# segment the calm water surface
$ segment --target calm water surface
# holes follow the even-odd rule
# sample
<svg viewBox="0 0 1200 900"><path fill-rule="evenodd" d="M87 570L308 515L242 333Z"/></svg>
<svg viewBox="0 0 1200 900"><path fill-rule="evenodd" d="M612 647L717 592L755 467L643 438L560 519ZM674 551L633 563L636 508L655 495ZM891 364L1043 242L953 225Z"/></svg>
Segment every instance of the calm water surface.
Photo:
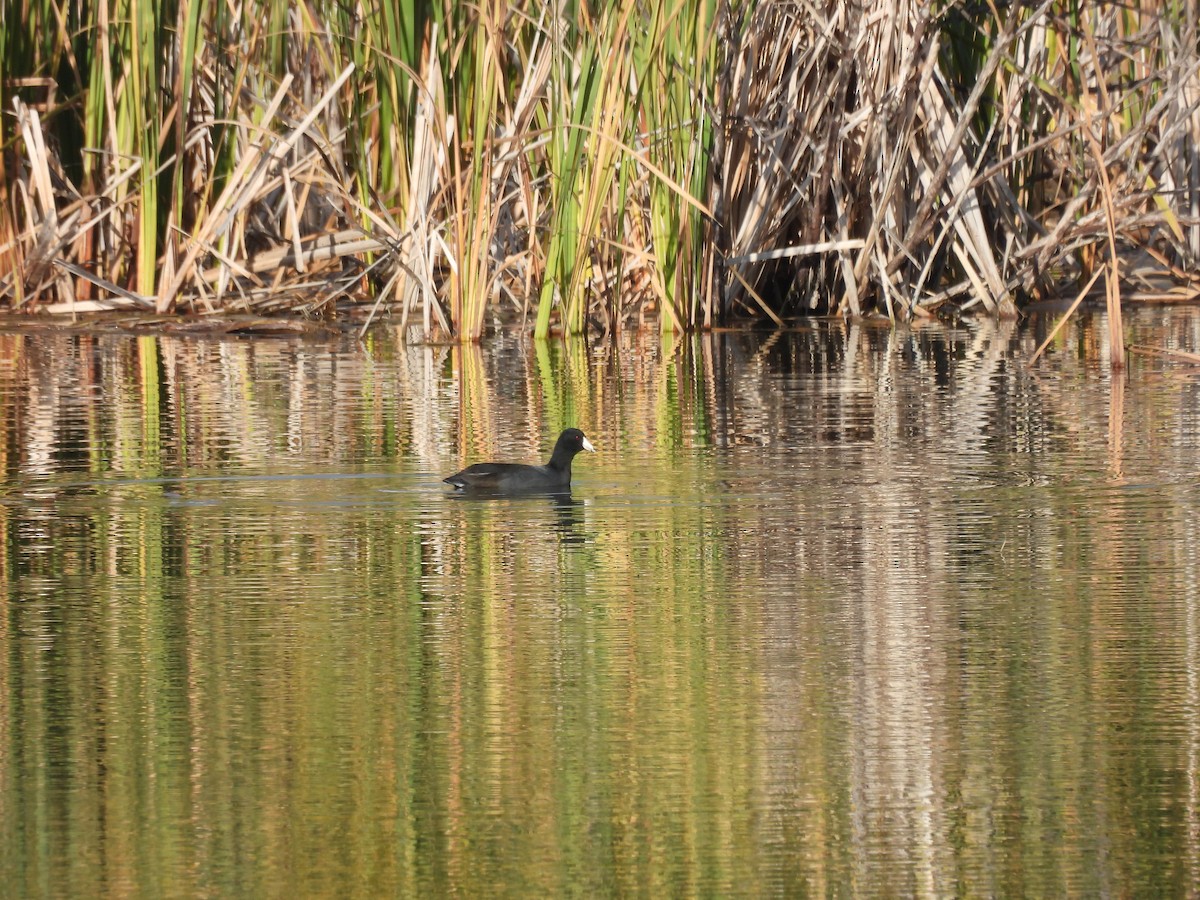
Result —
<svg viewBox="0 0 1200 900"><path fill-rule="evenodd" d="M1200 883L1200 369L1136 354L1126 377L1110 377L1102 322L1082 317L1035 368L1025 366L1045 323L903 330L826 324L789 334L540 345L501 335L482 348L407 347L385 330L364 343L0 333L0 868L5 896L1189 896ZM572 496L481 500L452 496L439 478L483 458L539 461L569 424L581 425L601 452L578 457ZM1147 310L1130 317L1129 343L1200 351L1200 312Z"/></svg>

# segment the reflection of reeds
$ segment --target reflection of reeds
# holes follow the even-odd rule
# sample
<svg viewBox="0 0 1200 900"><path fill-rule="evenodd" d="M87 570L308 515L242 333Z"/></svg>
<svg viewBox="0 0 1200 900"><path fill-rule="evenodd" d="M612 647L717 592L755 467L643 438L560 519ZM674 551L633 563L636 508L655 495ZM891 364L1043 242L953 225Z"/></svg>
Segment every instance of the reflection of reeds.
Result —
<svg viewBox="0 0 1200 900"><path fill-rule="evenodd" d="M535 333L584 331L590 317L614 330L651 311L664 329L702 328L741 315L782 320L805 311L920 317L946 302L1008 315L1021 298L1055 293L1106 266L1114 347L1119 349L1121 284L1147 294L1188 278L1200 259L1200 88L1195 23L1184 3L1020 4L1013 8L825 3L800 8L767 0L734 6L712 0L614 1L586 8L520 3L355 6L199 3L161 6L115 0L84 8L42 0L23 21L0 25L0 99L6 112L0 231L0 297L9 307L80 311L153 305L160 311L237 311L379 316L391 308L423 330L479 338L489 317L534 312Z"/></svg>
<svg viewBox="0 0 1200 900"><path fill-rule="evenodd" d="M510 334L483 348L403 347L381 328L368 336L369 355L298 341L258 342L0 335L0 393L8 429L0 450L9 489L0 508L0 570L7 621L0 629L5 801L28 814L0 822L5 847L23 852L23 870L94 896L113 887L214 893L211 872L240 885L282 871L307 893L365 883L375 895L495 894L497 884L547 894L696 884L715 893L778 892L780 872L805 874L848 895L863 884L958 885L1061 891L1062 869L989 869L998 839L1029 857L1061 844L1061 823L1082 817L1078 834L1138 834L1138 814L1178 802L1177 778L1160 778L1131 805L1126 765L1143 765L1148 734L1155 771L1189 773L1195 704L1178 703L1183 666L1194 698L1195 604L1196 530L1186 484L1106 492L1124 445L1180 474L1190 471L1198 422L1190 382L1164 391L1137 377L1106 407L1092 357L1063 353L1049 389L1005 361L1035 339L1006 322L896 329L840 322L774 335L623 336L619 349L576 340L521 347ZM605 438L591 464L606 469L577 510L545 503L459 502L440 497L434 475L416 491L347 490L343 476L373 462L432 473L454 453L454 422L485 422L519 441L551 438L561 418L596 424ZM1197 345L1196 316L1131 323L1136 340ZM1104 338L1075 318L1065 325L1071 346L1099 348ZM1196 840L1178 830L1168 851L1195 872ZM1029 823L1030 780L1045 780L1045 824ZM1097 615L1101 578L1118 583L1116 616ZM1087 873L1096 867L1089 847L1055 851ZM327 853L332 833L354 835L344 854ZM1107 776L1122 789L1076 799ZM1139 846L1158 853L1158 831Z"/></svg>

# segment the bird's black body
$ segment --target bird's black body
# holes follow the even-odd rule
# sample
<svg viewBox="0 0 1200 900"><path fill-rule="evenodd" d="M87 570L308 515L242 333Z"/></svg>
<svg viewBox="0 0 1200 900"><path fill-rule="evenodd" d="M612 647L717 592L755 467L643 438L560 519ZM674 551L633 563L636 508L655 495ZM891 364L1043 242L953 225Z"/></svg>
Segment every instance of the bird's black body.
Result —
<svg viewBox="0 0 1200 900"><path fill-rule="evenodd" d="M580 429L568 428L559 437L550 460L544 465L531 465L508 463L480 463L470 466L442 480L460 490L503 492L565 492L570 490L572 460L581 451L594 451L593 447Z"/></svg>

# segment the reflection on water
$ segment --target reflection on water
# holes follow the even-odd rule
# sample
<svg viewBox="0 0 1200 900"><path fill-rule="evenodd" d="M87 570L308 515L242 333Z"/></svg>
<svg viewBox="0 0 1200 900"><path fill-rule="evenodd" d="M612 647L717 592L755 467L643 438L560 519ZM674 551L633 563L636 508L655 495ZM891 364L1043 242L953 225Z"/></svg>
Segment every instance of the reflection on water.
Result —
<svg viewBox="0 0 1200 900"><path fill-rule="evenodd" d="M702 336L664 345L634 337L610 346L540 345L503 335L484 348L408 347L381 330L367 344L0 334L0 573L0 871L12 896L626 894L1154 895L1186 893L1200 881L1200 486L1200 379L1163 359L1134 355L1128 375L1109 377L1103 323L1079 319L1037 368L1023 366L1049 323L925 327L908 331L829 323L791 334ZM579 463L570 495L485 498L454 496L439 478L481 458L541 459L564 426L581 425L600 451ZM1130 343L1200 350L1200 313L1151 310L1130 317Z"/></svg>

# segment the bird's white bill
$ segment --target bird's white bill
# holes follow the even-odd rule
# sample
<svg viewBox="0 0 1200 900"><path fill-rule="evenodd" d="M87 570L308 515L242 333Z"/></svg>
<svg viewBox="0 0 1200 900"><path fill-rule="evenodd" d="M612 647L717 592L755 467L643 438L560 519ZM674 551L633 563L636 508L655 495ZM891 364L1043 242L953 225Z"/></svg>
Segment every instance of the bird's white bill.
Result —
<svg viewBox="0 0 1200 900"><path fill-rule="evenodd" d="M582 449L588 451L595 452L595 448L585 436L582 442Z"/></svg>

